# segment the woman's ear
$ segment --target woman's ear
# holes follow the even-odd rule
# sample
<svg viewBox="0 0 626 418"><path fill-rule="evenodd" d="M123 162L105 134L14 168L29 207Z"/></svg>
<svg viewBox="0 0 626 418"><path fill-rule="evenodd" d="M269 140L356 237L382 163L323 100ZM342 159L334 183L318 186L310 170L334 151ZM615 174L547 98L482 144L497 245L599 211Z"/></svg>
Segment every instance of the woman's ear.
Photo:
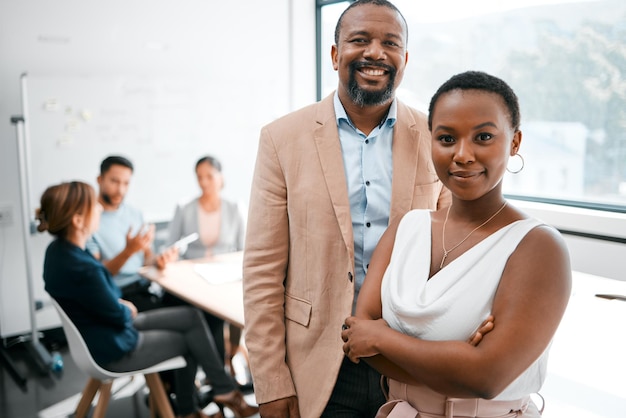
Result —
<svg viewBox="0 0 626 418"><path fill-rule="evenodd" d="M522 132L519 130L514 133L514 136L511 143L510 157L516 155L519 151L521 145L522 139Z"/></svg>
<svg viewBox="0 0 626 418"><path fill-rule="evenodd" d="M72 226L77 230L81 230L84 226L85 221L85 217L81 214L74 214L72 218Z"/></svg>

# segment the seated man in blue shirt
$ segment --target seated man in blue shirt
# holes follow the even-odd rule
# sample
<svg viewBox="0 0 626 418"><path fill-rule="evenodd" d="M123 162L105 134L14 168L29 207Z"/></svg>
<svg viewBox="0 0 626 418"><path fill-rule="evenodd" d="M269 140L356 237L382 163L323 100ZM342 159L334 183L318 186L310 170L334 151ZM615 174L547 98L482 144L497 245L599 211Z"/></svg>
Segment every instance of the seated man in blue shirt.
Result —
<svg viewBox="0 0 626 418"><path fill-rule="evenodd" d="M114 277L114 281L121 289L123 298L134 303L139 311L143 311L161 307L161 299L157 292L151 290L150 282L139 275L138 270L145 265L155 265L160 268L164 268L167 262L176 259L178 255L175 249L169 249L156 256L152 250L154 235L154 225L145 225L142 212L123 202L133 173L133 164L127 159L120 156L109 156L102 161L97 181L99 186L99 201L104 209L98 231L92 236L87 244L87 248L97 259L101 260Z"/></svg>

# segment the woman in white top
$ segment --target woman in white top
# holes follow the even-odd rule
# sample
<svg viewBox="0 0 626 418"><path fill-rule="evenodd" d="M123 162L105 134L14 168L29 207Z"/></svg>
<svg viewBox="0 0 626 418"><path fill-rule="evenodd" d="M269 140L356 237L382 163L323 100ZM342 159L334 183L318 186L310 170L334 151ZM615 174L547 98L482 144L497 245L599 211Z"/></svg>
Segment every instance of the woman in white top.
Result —
<svg viewBox="0 0 626 418"><path fill-rule="evenodd" d="M219 160L212 156L204 156L197 161L195 168L198 184L201 190L200 196L183 205L177 205L173 219L169 226L168 246L180 239L192 233L199 233L199 239L189 244L186 250L181 250L181 257L185 259L196 259L224 253L242 251L244 242L245 226L242 214L237 204L222 198L221 193L224 183L222 172L222 166ZM206 312L205 317L211 329L219 352L225 359L224 332L224 321ZM232 359L238 350L241 333L241 329L231 325L229 329L230 350L228 355L229 365L232 373ZM175 305L186 304L181 299L167 293L164 297L164 305Z"/></svg>
<svg viewBox="0 0 626 418"><path fill-rule="evenodd" d="M430 417L535 417L541 415L528 396L540 389L545 377L548 348L566 308L571 288L571 273L568 252L560 234L553 228L530 217L507 202L502 195L502 181L510 157L518 155L522 138L517 97L505 81L481 72L472 71L456 75L442 85L431 100L429 122L432 135L432 157L438 176L453 195L452 206L433 212L418 210L409 212L383 235L371 261L358 301L355 316L347 318L342 335L345 353L354 361L365 360L389 378L389 402L380 409L378 417L414 417L418 414ZM476 345L464 343L478 323L493 314L495 327Z"/></svg>

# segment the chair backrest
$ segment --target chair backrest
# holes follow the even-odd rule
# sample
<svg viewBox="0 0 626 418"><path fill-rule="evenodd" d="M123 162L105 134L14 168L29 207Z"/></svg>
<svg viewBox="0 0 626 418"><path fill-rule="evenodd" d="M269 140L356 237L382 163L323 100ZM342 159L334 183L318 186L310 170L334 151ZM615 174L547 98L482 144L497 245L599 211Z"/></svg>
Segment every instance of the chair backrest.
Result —
<svg viewBox="0 0 626 418"><path fill-rule="evenodd" d="M65 333L72 358L78 367L84 372L91 377L100 380L108 380L139 373L144 374L176 369L185 367L187 363L183 356L174 357L144 369L126 372L112 372L102 368L94 360L82 336L77 328L63 309L54 298L51 298L52 304L56 309L61 319L63 329Z"/></svg>
<svg viewBox="0 0 626 418"><path fill-rule="evenodd" d="M82 336L77 328L63 309L53 297L52 304L56 309L61 319L63 329L65 333L72 358L79 368L90 376L99 380L108 380L125 375L107 371L98 365L93 358Z"/></svg>

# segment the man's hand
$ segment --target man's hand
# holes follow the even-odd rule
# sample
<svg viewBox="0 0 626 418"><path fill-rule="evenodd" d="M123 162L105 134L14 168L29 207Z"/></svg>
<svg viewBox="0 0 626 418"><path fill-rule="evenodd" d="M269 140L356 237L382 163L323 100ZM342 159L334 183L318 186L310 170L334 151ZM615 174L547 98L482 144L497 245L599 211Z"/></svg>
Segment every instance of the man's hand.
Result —
<svg viewBox="0 0 626 418"><path fill-rule="evenodd" d="M155 260L155 264L158 269L164 269L169 262L175 261L178 259L179 253L178 249L175 247L169 247L160 254L156 256Z"/></svg>
<svg viewBox="0 0 626 418"><path fill-rule="evenodd" d="M126 239L126 250L133 254L139 251L144 251L149 250L152 243L154 239L155 233L155 228L154 224L150 224L147 228L142 227L135 236L131 236L132 228L131 226L127 232Z"/></svg>
<svg viewBox="0 0 626 418"><path fill-rule="evenodd" d="M259 413L262 418L300 418L298 402L296 395L285 398L276 400L271 402L263 403L259 405Z"/></svg>

